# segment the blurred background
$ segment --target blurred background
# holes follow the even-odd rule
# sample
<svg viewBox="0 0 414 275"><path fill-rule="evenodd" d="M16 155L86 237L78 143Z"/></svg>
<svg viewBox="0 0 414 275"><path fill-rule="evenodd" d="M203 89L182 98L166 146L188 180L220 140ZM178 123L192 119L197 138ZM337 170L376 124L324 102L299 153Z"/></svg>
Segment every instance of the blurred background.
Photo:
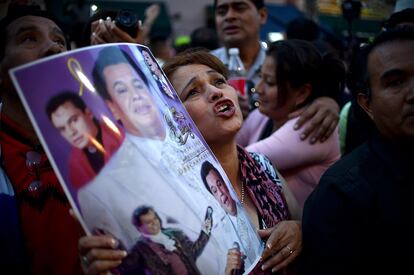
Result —
<svg viewBox="0 0 414 275"><path fill-rule="evenodd" d="M383 23L393 11L410 4L411 0L306 0L265 0L269 13L269 17L266 24L261 31L261 38L264 42L282 39L287 25L293 20L299 17L311 18L319 24L320 35L323 39L328 41L341 51L351 46L353 40L363 42L373 36L381 30ZM8 3L15 2L29 4L37 4L53 13L59 19L75 49L79 43L82 30L90 16L99 11L107 9L118 10L127 8L135 12L139 19L145 19L145 9L153 3L158 3L161 9L153 25L149 36L155 42L159 40L170 44L176 48L189 43L191 32L200 27L206 27L215 28L214 21L213 0L169 0L161 1L115 0L111 1L103 0L43 0L31 1L27 0L13 1L0 0L1 16L5 14Z"/></svg>

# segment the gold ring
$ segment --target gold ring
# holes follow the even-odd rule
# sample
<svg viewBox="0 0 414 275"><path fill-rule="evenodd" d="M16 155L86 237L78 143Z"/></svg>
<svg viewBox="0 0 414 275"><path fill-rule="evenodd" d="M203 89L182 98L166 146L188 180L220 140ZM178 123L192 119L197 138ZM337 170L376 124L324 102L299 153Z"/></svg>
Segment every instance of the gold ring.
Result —
<svg viewBox="0 0 414 275"><path fill-rule="evenodd" d="M289 251L289 255L291 255L294 251L287 245L286 247Z"/></svg>

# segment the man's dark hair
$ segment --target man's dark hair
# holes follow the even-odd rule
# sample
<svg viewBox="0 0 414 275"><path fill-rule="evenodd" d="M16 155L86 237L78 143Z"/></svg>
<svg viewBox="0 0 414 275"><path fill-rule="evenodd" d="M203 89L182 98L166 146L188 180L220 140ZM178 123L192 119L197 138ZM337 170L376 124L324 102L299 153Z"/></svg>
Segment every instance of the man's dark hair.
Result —
<svg viewBox="0 0 414 275"><path fill-rule="evenodd" d="M224 183L224 181L222 177L217 168L212 165L209 161L205 161L202 165L201 167L200 174L204 184L207 190L211 193L212 193L210 188L207 182L206 176L211 172L209 171L215 171L216 173L221 179Z"/></svg>
<svg viewBox="0 0 414 275"><path fill-rule="evenodd" d="M414 24L414 9L412 8L408 8L397 12L393 13L385 23L384 26L387 30L389 30L397 27L398 25L406 23L410 23Z"/></svg>
<svg viewBox="0 0 414 275"><path fill-rule="evenodd" d="M148 87L148 81L145 75L134 60L123 50L122 50L117 46L111 46L103 49L99 52L92 74L95 88L100 95L103 99L112 101L107 89L106 84L105 77L103 73L105 68L112 65L123 64L123 63L131 65L134 70L135 70L145 83Z"/></svg>
<svg viewBox="0 0 414 275"><path fill-rule="evenodd" d="M52 97L48 102L46 106L46 112L49 119L50 121L52 115L59 107L67 102L69 102L73 104L73 106L79 109L83 112L84 112L87 107L85 103L81 97L76 93L72 91L64 91Z"/></svg>
<svg viewBox="0 0 414 275"><path fill-rule="evenodd" d="M368 47L367 52L367 60L369 59L369 55L378 47L388 43L399 41L410 41L414 40L414 28L409 26L403 26L397 27L380 33ZM365 94L370 100L371 96L370 81L369 76L368 63L367 61L365 66L366 76L366 86L369 87L366 91Z"/></svg>
<svg viewBox="0 0 414 275"><path fill-rule="evenodd" d="M4 59L5 49L8 42L7 39L7 27L13 22L21 17L28 16L34 16L47 18L56 23L56 24L62 31L62 27L59 25L59 21L52 15L40 9L40 6L36 5L28 5L10 4L6 16L0 20L0 60ZM68 51L70 47L69 43L66 43Z"/></svg>
<svg viewBox="0 0 414 275"><path fill-rule="evenodd" d="M264 0L248 0L250 1L254 4L257 10L258 10L264 7L265 6L264 4ZM216 8L217 4L217 0L214 0L214 8Z"/></svg>
<svg viewBox="0 0 414 275"><path fill-rule="evenodd" d="M156 211L155 212L154 208L146 205L144 205L135 209L132 216L132 223L136 226L138 227L142 225L142 223L140 219L140 217L147 214L151 211L153 212L160 222L162 228L162 222Z"/></svg>

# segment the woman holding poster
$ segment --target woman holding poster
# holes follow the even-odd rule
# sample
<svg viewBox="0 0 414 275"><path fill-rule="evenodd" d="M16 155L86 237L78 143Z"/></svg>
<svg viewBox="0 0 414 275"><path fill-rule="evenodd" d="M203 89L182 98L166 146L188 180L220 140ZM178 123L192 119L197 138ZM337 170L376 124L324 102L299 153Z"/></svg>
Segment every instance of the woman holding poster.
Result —
<svg viewBox="0 0 414 275"><path fill-rule="evenodd" d="M169 83L168 89L175 94L174 98L169 97L155 82L141 52L144 47L136 44L118 44L97 46L81 49L17 68L12 71L12 78L33 123L74 212L87 234L104 234L110 236L109 247L118 249L114 257L111 250L107 253L88 254L90 245L82 248L81 257L89 275L118 266L122 261L112 263L113 259L123 259L118 271L122 274L144 267L144 272L157 273L154 268L162 270L161 274L222 274L226 268L228 252L238 244L241 252L245 255L244 261L246 271L254 267L263 251L263 244L249 220L244 220L243 227L249 240L237 232L236 219L232 219L203 185L200 173L202 163L207 161L214 165L230 186L222 168L202 137ZM105 146L105 136L96 131L100 121L113 131L122 131L124 138L96 174L91 173L90 180L79 189L72 183L70 166L73 146L88 150L89 141L97 140ZM48 108L50 101L59 96L64 90L72 97L79 96L88 108L77 109L64 98L65 113L58 122L55 115L62 104L60 100L57 108ZM135 211L144 205L154 209L134 218ZM62 142L62 134L68 126L69 142ZM74 161L82 162L78 156ZM249 252L245 244L250 244Z"/></svg>
<svg viewBox="0 0 414 275"><path fill-rule="evenodd" d="M176 90L181 100L228 176L232 186L253 223L259 231L262 238L267 240L266 248L262 256L263 261L257 265L257 271L278 271L294 260L301 250L301 232L300 221L288 221L291 217L297 219L300 215L291 193L282 186L283 181L278 176L269 162L264 156L248 153L236 145L235 137L242 124L242 115L237 102L237 96L234 89L226 82L226 70L223 64L218 59L206 52L194 51L178 55L165 64L164 69ZM113 250L109 238L102 236L88 236L82 238L79 243L81 255L89 260L88 274L96 274L106 271L119 265L123 258L119 250ZM236 270L243 271L242 256L236 247L227 254L227 265L223 273L230 274Z"/></svg>

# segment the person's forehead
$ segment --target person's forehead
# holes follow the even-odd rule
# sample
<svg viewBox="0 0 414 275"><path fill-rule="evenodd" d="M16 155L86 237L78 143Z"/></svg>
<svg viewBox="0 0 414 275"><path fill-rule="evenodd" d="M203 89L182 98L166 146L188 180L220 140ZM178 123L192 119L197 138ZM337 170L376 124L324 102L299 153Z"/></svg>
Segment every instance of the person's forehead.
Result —
<svg viewBox="0 0 414 275"><path fill-rule="evenodd" d="M414 40L401 41L397 40L398 41L392 41L378 46L373 50L369 56L368 61L368 65L370 77L380 77L386 71L393 69L400 69L404 70L409 69L413 69L412 66L414 66L414 62L412 58L406 58L411 55L414 48Z"/></svg>
<svg viewBox="0 0 414 275"><path fill-rule="evenodd" d="M82 110L77 107L70 101L65 101L65 102L58 106L55 111L51 113L52 120L53 119L60 118L70 116L77 113L82 113Z"/></svg>
<svg viewBox="0 0 414 275"><path fill-rule="evenodd" d="M68 100L66 101L65 101L62 105L67 108L73 108L80 109L72 102L74 101Z"/></svg>
<svg viewBox="0 0 414 275"><path fill-rule="evenodd" d="M123 60L118 60L114 62L105 66L105 69L117 67L122 67L129 68L130 66L131 65L127 62Z"/></svg>
<svg viewBox="0 0 414 275"><path fill-rule="evenodd" d="M186 77L190 78L194 76L200 76L204 74L208 74L211 71L216 71L206 65L197 63L193 63L195 64L190 64L184 65L178 68L177 71L184 75Z"/></svg>
<svg viewBox="0 0 414 275"><path fill-rule="evenodd" d="M155 218L156 218L155 212L153 210L149 210L148 213L141 215L141 218L143 218L147 220L151 220Z"/></svg>
<svg viewBox="0 0 414 275"><path fill-rule="evenodd" d="M250 0L217 0L217 4L216 5L217 7L227 5L233 5L246 3L247 4L254 7L254 3Z"/></svg>
<svg viewBox="0 0 414 275"><path fill-rule="evenodd" d="M20 30L26 28L31 28L39 30L43 30L54 31L59 32L63 34L62 30L58 27L56 23L49 19L44 17L28 15L29 16L23 16L18 18L10 23L7 27L7 33L10 35L16 35L19 31Z"/></svg>
<svg viewBox="0 0 414 275"><path fill-rule="evenodd" d="M107 77L113 77L118 78L119 76L120 75L125 76L129 76L134 75L134 77L136 73L131 64L130 64L126 62L121 62L119 63L113 64L109 64L103 69L104 74L107 74ZM114 74L113 71L118 72L118 74ZM124 73L127 72L127 74Z"/></svg>
<svg viewBox="0 0 414 275"><path fill-rule="evenodd" d="M209 178L213 177L214 181L211 182L212 185L216 185L216 180L219 180L220 178L220 177L217 171L213 170L210 170L208 174L207 173L207 177L211 177Z"/></svg>

